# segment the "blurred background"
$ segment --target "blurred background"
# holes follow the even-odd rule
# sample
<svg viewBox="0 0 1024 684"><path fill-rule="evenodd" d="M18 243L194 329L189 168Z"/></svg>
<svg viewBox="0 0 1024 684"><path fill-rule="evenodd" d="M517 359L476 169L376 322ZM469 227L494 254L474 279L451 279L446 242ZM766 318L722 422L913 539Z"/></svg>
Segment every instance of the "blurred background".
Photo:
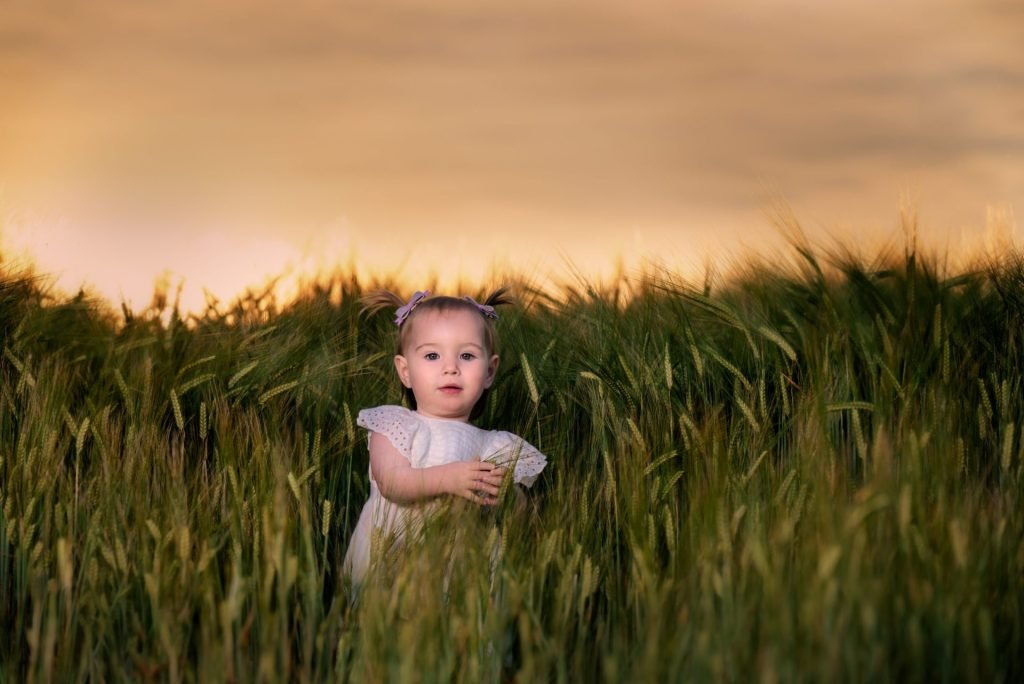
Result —
<svg viewBox="0 0 1024 684"><path fill-rule="evenodd" d="M1024 4L1007 0L838 0L828 3L786 0L723 3L463 0L270 3L264 0L201 2L0 0L0 249L7 261L30 260L67 292L83 287L137 310L150 304L155 280L181 284L184 308L201 309L205 290L222 300L278 274L284 291L309 274L339 265L363 276L399 274L411 291L433 275L451 289L509 268L543 283L580 274L599 278L654 262L685 274L748 252L769 253L783 241L770 216L785 202L814 240L842 239L865 249L900 241L899 207L917 208L924 242L954 255L982 243L995 231L1012 236L1015 212L1024 202Z"/></svg>

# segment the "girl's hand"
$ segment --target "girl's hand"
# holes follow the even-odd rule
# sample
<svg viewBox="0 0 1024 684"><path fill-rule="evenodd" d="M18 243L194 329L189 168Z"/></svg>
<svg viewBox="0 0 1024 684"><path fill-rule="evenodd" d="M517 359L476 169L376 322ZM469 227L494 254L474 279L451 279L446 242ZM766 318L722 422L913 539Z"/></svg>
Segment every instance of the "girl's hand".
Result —
<svg viewBox="0 0 1024 684"><path fill-rule="evenodd" d="M502 467L486 461L481 461L477 456L474 460L447 464L441 467L445 469L445 489L448 493L465 498L477 504L491 506L497 503L497 498L502 481L506 473L506 469Z"/></svg>

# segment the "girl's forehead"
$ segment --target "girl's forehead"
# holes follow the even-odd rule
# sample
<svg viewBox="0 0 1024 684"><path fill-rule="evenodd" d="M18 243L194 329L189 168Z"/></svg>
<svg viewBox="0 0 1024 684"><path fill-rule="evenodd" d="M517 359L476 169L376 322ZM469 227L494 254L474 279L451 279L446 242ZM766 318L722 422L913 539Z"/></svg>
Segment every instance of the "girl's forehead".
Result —
<svg viewBox="0 0 1024 684"><path fill-rule="evenodd" d="M418 345L435 338L463 338L467 341L483 345L485 324L480 315L475 312L460 310L451 310L447 311L422 311L411 320L412 328L409 341L416 340Z"/></svg>

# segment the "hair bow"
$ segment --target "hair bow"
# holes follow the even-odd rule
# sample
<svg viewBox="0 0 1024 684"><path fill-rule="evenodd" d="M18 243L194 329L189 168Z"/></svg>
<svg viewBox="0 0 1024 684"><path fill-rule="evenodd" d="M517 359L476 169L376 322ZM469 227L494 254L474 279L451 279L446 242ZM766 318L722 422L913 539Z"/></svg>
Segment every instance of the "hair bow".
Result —
<svg viewBox="0 0 1024 684"><path fill-rule="evenodd" d="M400 327L416 306L431 293L428 291L416 291L407 303L397 309L396 313L395 324Z"/></svg>
<svg viewBox="0 0 1024 684"><path fill-rule="evenodd" d="M464 299L470 302L477 307L481 314L488 318L497 319L498 316L493 306L489 305L480 304L477 302L470 296L464 296Z"/></svg>

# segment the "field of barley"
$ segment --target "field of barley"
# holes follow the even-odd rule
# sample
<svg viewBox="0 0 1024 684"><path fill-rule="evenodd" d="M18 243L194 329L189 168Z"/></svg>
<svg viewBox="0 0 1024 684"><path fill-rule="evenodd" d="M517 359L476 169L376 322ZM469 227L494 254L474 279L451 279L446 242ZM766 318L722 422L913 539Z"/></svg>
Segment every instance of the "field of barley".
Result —
<svg viewBox="0 0 1024 684"><path fill-rule="evenodd" d="M514 431L548 454L549 464L520 510L509 492L494 511L451 502L423 543L355 597L339 573L348 539L368 490L366 437L353 421L360 408L402 401L391 363L394 328L387 316L360 318L358 295L376 285L344 274L324 275L292 303L255 290L199 315L183 316L163 294L144 312L115 311L86 297L51 297L43 280L0 264L0 681L556 681L1019 681L1024 675L1024 255L1012 251L951 272L942 257L902 247L864 257L794 239L784 260L749 263L729 277L696 283L656 270L599 284L567 283L553 295L507 279L521 303L500 318L502 367L480 426Z"/></svg>

